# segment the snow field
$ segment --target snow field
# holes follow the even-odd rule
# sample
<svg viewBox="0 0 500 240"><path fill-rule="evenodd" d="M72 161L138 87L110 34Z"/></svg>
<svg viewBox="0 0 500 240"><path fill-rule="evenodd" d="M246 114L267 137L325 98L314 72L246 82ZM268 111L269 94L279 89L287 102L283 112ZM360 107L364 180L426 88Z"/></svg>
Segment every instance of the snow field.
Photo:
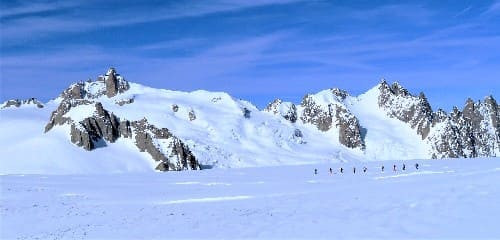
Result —
<svg viewBox="0 0 500 240"><path fill-rule="evenodd" d="M500 190L498 184L500 177L500 158L486 158L482 159L469 159L335 163L329 164L231 169L214 169L194 172L140 173L97 175L0 175L1 192L0 203L0 239L11 239L54 238L61 239L102 239L227 238L388 238L396 239L423 238L461 238L476 239L500 237L498 225ZM398 172L392 172L392 164L398 164ZM331 166L336 174L329 175L328 170ZM406 164L407 170L401 171L402 162ZM379 172L382 163L385 167L385 173ZM413 166L417 162L421 165L418 171ZM340 166L346 170L344 174L339 173ZM365 165L368 169L367 174L361 171ZM354 166L358 169L356 174L351 173ZM319 174L313 175L315 167Z"/></svg>

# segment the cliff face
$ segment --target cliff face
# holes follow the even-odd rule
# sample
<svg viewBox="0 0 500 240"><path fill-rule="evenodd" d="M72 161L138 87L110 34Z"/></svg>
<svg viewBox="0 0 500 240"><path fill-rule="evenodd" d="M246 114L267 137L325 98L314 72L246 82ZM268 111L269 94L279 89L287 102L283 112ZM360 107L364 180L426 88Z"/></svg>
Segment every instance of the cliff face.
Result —
<svg viewBox="0 0 500 240"><path fill-rule="evenodd" d="M418 134L424 139L428 136L432 119L432 109L424 94L420 93L419 97L410 94L408 90L402 87L399 83L395 83L390 86L384 81L379 86L380 96L379 94L378 101L379 107L386 111L389 116L395 118L408 124L413 128L416 129Z"/></svg>
<svg viewBox="0 0 500 240"><path fill-rule="evenodd" d="M314 95L307 95L304 97L300 106L300 120L306 124L311 124L317 127L317 129L324 132L329 131L333 128L338 134L340 143L346 147L356 149L365 149L365 144L362 138L361 131L361 127L357 118L349 109L344 102L349 95L347 92L339 89L329 89Z"/></svg>

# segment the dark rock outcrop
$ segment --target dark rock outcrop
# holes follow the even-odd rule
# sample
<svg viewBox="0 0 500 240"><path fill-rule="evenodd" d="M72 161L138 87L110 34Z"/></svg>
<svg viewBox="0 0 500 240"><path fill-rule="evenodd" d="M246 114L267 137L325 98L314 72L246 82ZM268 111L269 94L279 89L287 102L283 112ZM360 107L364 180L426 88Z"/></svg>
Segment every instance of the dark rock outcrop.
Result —
<svg viewBox="0 0 500 240"><path fill-rule="evenodd" d="M86 97L87 93L87 92L85 89L85 82L79 82L69 86L67 89L62 92L60 96L63 100L70 99L82 99Z"/></svg>
<svg viewBox="0 0 500 240"><path fill-rule="evenodd" d="M45 132L47 132L51 130L54 126L58 125L62 125L70 122L71 119L64 114L68 113L71 109L71 108L82 105L87 105L92 104L95 102L89 100L81 99L66 99L61 102L56 110L52 112L51 116L49 120L49 121L45 127Z"/></svg>
<svg viewBox="0 0 500 240"><path fill-rule="evenodd" d="M160 163L156 169L161 171L176 170L199 170L200 168L199 164L195 157L186 145L179 139L171 134L167 128L158 128L148 123L146 119L141 119L143 120L131 122L134 129L136 145L140 151L149 153L155 161L159 161ZM161 146L158 141L162 140L169 140L164 144L169 144L166 146Z"/></svg>
<svg viewBox="0 0 500 240"><path fill-rule="evenodd" d="M334 112L332 104L328 105L326 110L319 105L315 102L311 95L306 95L303 99L301 105L304 109L300 118L303 123L309 123L316 126L320 131L328 131L332 126L332 119Z"/></svg>
<svg viewBox="0 0 500 240"><path fill-rule="evenodd" d="M156 161L160 162L156 169L161 171L182 170L199 170L200 166L195 156L183 142L175 136L169 132L168 128L158 128L151 124L149 124L145 118L139 121L135 121L121 120L112 113L104 109L101 103L95 103L95 104L95 109L94 114L78 122L74 122L71 118L66 118L64 123L71 124L71 141L76 145L82 147L86 150L90 151L98 147L105 146L107 142L112 143L121 137L126 138L134 138L136 145L141 152L147 152Z"/></svg>
<svg viewBox="0 0 500 240"><path fill-rule="evenodd" d="M331 97L332 100L325 106L317 103L312 95L306 95L301 104L303 110L300 118L303 123L309 123L315 125L320 131L329 131L334 125L339 131L339 142L346 147L364 149L365 147L361 132L361 127L357 118L346 107L342 102L346 99L348 95L347 92L339 89L330 89Z"/></svg>
<svg viewBox="0 0 500 240"><path fill-rule="evenodd" d="M494 98L490 96L485 98L485 102L480 102L475 103L472 99L468 99L462 113L466 128L464 134L471 139L470 146L465 146L470 148L470 157L487 156L491 156L495 154L495 151L498 147L498 141L499 137L498 134L499 128L497 122L498 110L498 106Z"/></svg>
<svg viewBox="0 0 500 240"><path fill-rule="evenodd" d="M79 122L71 124L71 141L78 146L84 147L87 150L93 150L98 142L104 139L105 140L112 143L120 136L120 123L118 118L104 109L101 103L95 103L95 108L96 110L93 116L90 116Z"/></svg>
<svg viewBox="0 0 500 240"><path fill-rule="evenodd" d="M275 99L274 101L268 104L264 111L272 113L275 115L279 115L292 123L296 122L298 118L297 109L294 103L286 103L284 102L280 99Z"/></svg>
<svg viewBox="0 0 500 240"><path fill-rule="evenodd" d="M471 158L475 157L496 156L499 151L500 141L498 120L498 106L494 98L490 96L482 102L475 102L471 99L468 99L462 111L455 107L449 115L441 111L435 112L431 130L432 134L430 135L428 140L432 148L433 157L438 158L451 158L464 157Z"/></svg>
<svg viewBox="0 0 500 240"><path fill-rule="evenodd" d="M113 97L120 93L122 93L129 89L129 85L127 81L126 81L118 74L114 68L110 68L104 77L104 81L106 89L106 95L109 97Z"/></svg>
<svg viewBox="0 0 500 240"><path fill-rule="evenodd" d="M110 68L104 76L99 76L95 82L91 80L78 82L71 85L65 90L61 93L60 97L62 100L73 99L95 99L104 95L109 97L113 97L120 93L127 91L130 87L128 82L123 77L118 74L114 68Z"/></svg>
<svg viewBox="0 0 500 240"><path fill-rule="evenodd" d="M243 108L243 110L242 110L244 118L249 119L251 116L251 111L247 108Z"/></svg>
<svg viewBox="0 0 500 240"><path fill-rule="evenodd" d="M178 112L179 108L180 107L176 104L173 104L172 107L172 111L174 112Z"/></svg>
<svg viewBox="0 0 500 240"><path fill-rule="evenodd" d="M341 144L350 148L356 148L365 149L365 145L362 136L358 119L351 113L344 108L337 106L336 111L336 126L339 130L339 140Z"/></svg>
<svg viewBox="0 0 500 240"><path fill-rule="evenodd" d="M188 114L189 120L192 121L196 120L196 115L194 111L195 110L191 110Z"/></svg>
<svg viewBox="0 0 500 240"><path fill-rule="evenodd" d="M379 106L386 112L388 116L398 119L411 125L424 140L428 142L431 148L431 154L433 158L446 158L495 156L499 151L499 145L498 106L494 98L491 96L486 97L484 101L475 102L471 99L467 100L462 111L455 107L449 115L440 109L433 113L428 100L422 92L418 97L413 95L407 90L397 83L395 83L390 86L384 81L378 87L380 93L378 100Z"/></svg>
<svg viewBox="0 0 500 240"><path fill-rule="evenodd" d="M117 104L120 106L127 105L125 104L130 104L134 102L134 98L124 98L126 99L121 99L115 102Z"/></svg>
<svg viewBox="0 0 500 240"><path fill-rule="evenodd" d="M131 125L130 121L126 120L121 120L119 124L118 130L120 137L128 138L132 138L132 132Z"/></svg>

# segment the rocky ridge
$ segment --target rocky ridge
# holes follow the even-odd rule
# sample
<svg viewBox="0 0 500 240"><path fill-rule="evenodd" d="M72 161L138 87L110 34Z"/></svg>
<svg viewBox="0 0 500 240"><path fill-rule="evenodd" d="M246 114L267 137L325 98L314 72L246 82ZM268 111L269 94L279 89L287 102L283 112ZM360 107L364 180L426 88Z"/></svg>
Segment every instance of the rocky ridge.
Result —
<svg viewBox="0 0 500 240"><path fill-rule="evenodd" d="M440 109L434 112L424 93L415 96L397 82L390 85L383 79L376 87L378 91L377 105L388 117L397 119L412 128L430 148L429 156L433 158L465 158L500 156L500 116L498 104L492 96L488 96L482 101L475 102L471 99L467 99L463 111L456 108L449 114ZM315 125L318 130L326 132L335 127L339 134L339 142L346 147L363 150L365 146L363 135L364 130L356 116L350 111L345 99L352 98L346 91L338 89L329 89L316 94L307 94L298 107L293 104L276 99L267 106L264 111L280 116L287 120L294 119L297 115L302 123Z"/></svg>
<svg viewBox="0 0 500 240"><path fill-rule="evenodd" d="M433 149L432 158L438 158L451 157L449 158L464 157L472 158L474 157L497 156L500 151L500 127L499 122L500 116L497 102L492 96L488 96L482 101L475 102L471 99L467 100L463 110L459 110L456 106L450 114L446 114L444 111L440 110L433 114L432 130L428 140Z"/></svg>
<svg viewBox="0 0 500 240"><path fill-rule="evenodd" d="M378 98L378 103L379 107L386 111L387 115L393 118L396 118L408 124L413 128L416 129L418 134L424 139L428 137L433 113L431 107L423 92L418 95L420 96L414 96L406 89L396 82L389 86L384 79L379 85L380 94Z"/></svg>
<svg viewBox="0 0 500 240"><path fill-rule="evenodd" d="M276 99L267 106L264 111L280 116L294 124L298 119L304 124L309 124L314 125L319 131L326 132L334 128L338 133L338 139L341 144L349 148L362 150L366 147L362 137L362 129L357 118L347 107L344 102L349 95L346 91L335 88L323 91L319 96L309 94L304 97L299 107L292 103Z"/></svg>
<svg viewBox="0 0 500 240"><path fill-rule="evenodd" d="M45 132L49 131L54 127L60 125L69 125L71 141L76 145L83 148L88 151L92 151L96 148L106 146L107 143L114 143L118 138L133 139L138 149L142 152L146 152L151 156L154 161L159 162L156 169L160 171L179 170L199 170L200 166L198 162L187 146L178 138L172 134L165 128L158 128L148 122L146 118L133 121L119 118L112 113L106 110L98 100L102 96L113 97L128 90L129 86L128 82L122 77L116 73L115 69L111 68L104 76L99 76L97 81L89 81L73 84L67 89L62 92L59 98L61 102L56 110L52 112L50 119L45 128ZM67 114L73 109L85 105L92 106L93 111L82 120L76 121ZM126 98L125 103L131 103L134 101ZM121 106L124 101L118 101L117 104Z"/></svg>
<svg viewBox="0 0 500 240"><path fill-rule="evenodd" d="M117 73L113 67L96 79L74 83L64 90L54 102L60 104L51 114L44 131L48 132L57 126L66 127L72 143L88 151L104 147L117 141L132 141L139 152L144 152L152 158L158 171L201 169L200 158L204 164L206 159L218 159L221 155L239 162L242 155L223 143L252 145L266 138L273 139L277 145L290 152L317 144L309 136L318 134L328 138L321 138L335 143L331 147L337 149L338 144L344 146L341 151L358 154L367 154L369 146L365 138L372 128L363 125L366 117L355 105L361 98L348 95L347 91L335 88L324 90L318 93L305 95L300 103L296 104L276 99L260 111L249 103L232 99L229 95L203 91L191 94L160 90L150 91L152 96L142 93L142 87L136 88L137 84L130 83ZM463 109L455 108L449 113L440 109L434 111L423 93L415 95L398 83L389 84L384 80L370 91L370 110L383 115L384 122L395 119L396 125L415 133L414 139L425 147L427 158L444 158L500 156L500 115L498 105L492 95L480 101L467 100ZM1 108L18 107L26 103L35 106L43 105L35 99L6 101ZM183 131L190 132L190 128L208 137L213 137L214 141L205 143L206 138L194 139ZM141 102L145 99L153 103L155 114L143 113ZM221 127L214 127L213 122L224 120L227 116L234 125L229 128ZM214 105L222 107L218 114L212 114ZM225 130L231 133L231 138L222 138ZM164 100L156 104L157 95L161 95ZM133 114L119 110L134 108ZM248 130L246 138L242 140L241 134ZM261 149L268 146L259 146L252 149ZM182 124L182 128L177 128L177 123ZM263 135L253 137L255 133ZM184 100L193 97L188 102Z"/></svg>
<svg viewBox="0 0 500 240"><path fill-rule="evenodd" d="M35 106L38 108L43 108L44 106L44 104L36 99L37 98L30 98L28 99L22 100L18 99L14 99L5 101L1 106L0 109L3 109L13 107L30 106Z"/></svg>

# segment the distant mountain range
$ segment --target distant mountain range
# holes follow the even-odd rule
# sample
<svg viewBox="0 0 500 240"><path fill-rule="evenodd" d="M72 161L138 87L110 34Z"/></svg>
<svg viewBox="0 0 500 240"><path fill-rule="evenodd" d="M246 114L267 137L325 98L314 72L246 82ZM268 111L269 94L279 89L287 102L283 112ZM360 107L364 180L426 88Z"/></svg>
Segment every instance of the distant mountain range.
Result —
<svg viewBox="0 0 500 240"><path fill-rule="evenodd" d="M449 114L441 110L433 111L424 94L414 95L398 83L388 84L385 80L365 93L358 96L351 96L348 92L335 88L305 95L301 103L297 104L276 99L261 111L249 102L236 99L225 93L204 91L184 92L150 88L128 81L112 68L96 79L72 84L56 98L46 103L41 103L35 99L6 101L0 108L2 133L0 138L2 162L0 172L8 173L21 172L107 172L159 170L194 170L210 167L241 167L312 163L334 161L356 161L441 158L466 158L500 156L500 117L498 105L493 96L488 96L482 101L467 100L462 110L455 107Z"/></svg>

